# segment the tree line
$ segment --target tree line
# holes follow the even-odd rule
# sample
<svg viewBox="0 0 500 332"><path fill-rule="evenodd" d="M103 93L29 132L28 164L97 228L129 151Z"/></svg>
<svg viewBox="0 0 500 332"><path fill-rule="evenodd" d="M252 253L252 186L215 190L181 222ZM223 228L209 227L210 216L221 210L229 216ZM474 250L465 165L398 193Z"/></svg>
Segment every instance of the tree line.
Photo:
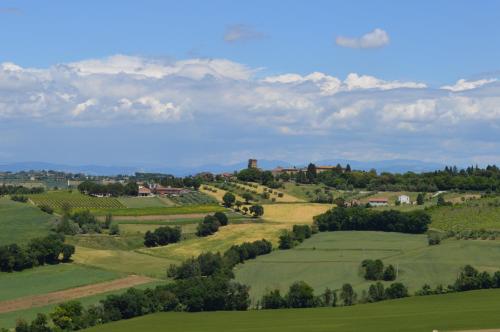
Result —
<svg viewBox="0 0 500 332"><path fill-rule="evenodd" d="M84 181L79 184L77 188L80 193L90 195L107 195L115 197L124 196L137 196L138 192L138 185L134 182L130 182L125 185L119 182L115 183L103 184L92 181Z"/></svg>
<svg viewBox="0 0 500 332"><path fill-rule="evenodd" d="M30 188L22 186L18 186L8 185L3 184L0 188L0 196L7 195L20 195L39 194L45 192L45 188L41 187L34 187Z"/></svg>
<svg viewBox="0 0 500 332"><path fill-rule="evenodd" d="M396 210L389 210L379 211L362 207L336 207L324 213L314 217L314 223L320 232L327 231L354 230L362 230L394 232L417 234L425 233L431 221L430 215L426 212L421 210L405 212Z"/></svg>
<svg viewBox="0 0 500 332"><path fill-rule="evenodd" d="M239 310L247 310L250 304L249 293L249 287L231 280L235 277L231 269L237 264L272 251L271 242L264 240L233 246L222 254L204 253L195 258L186 261L177 267L171 266L168 274L175 280L171 283L143 290L131 288L122 294L114 295L109 295L98 304L85 307L77 300L59 304L49 315L40 314L31 322L21 319L16 322L16 332L37 332L70 331L78 330L113 321L122 320L157 312L177 311L196 312L202 311ZM50 321L55 327L51 327Z"/></svg>
<svg viewBox="0 0 500 332"><path fill-rule="evenodd" d="M57 234L51 234L45 237L35 238L29 241L27 245L23 246L14 243L0 246L0 271L7 272L20 271L47 264L57 264L61 262L69 262L76 248L72 245L64 243L64 236Z"/></svg>
<svg viewBox="0 0 500 332"><path fill-rule="evenodd" d="M374 170L368 171L353 171L348 164L344 169L340 164L330 170L318 173L316 169L316 165L311 163L307 167L306 171L300 171L294 175L282 174L278 177L283 181L295 180L298 183L322 183L328 186L344 190L348 190L356 188L365 189L372 191L400 191L433 192L441 190L464 190L500 192L500 169L495 165L489 165L483 169L476 166L471 166L463 169L459 169L455 166L447 166L442 170L421 173L407 172L402 174L396 173L383 172L379 174Z"/></svg>

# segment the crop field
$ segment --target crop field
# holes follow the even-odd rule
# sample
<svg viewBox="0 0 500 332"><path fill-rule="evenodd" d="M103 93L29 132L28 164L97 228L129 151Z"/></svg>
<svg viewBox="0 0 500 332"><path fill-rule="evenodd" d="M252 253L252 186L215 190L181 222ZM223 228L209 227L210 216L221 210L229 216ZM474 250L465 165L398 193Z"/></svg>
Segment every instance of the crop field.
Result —
<svg viewBox="0 0 500 332"><path fill-rule="evenodd" d="M56 210L60 211L63 206L66 205L73 209L102 209L125 208L125 207L118 199L110 197L94 197L82 194L78 192L60 191L54 191L41 194L37 194L29 195L30 200L34 202L37 205L46 205L51 207Z"/></svg>
<svg viewBox="0 0 500 332"><path fill-rule="evenodd" d="M15 202L6 197L0 198L0 244L15 243L24 243L33 238L46 235L50 230L52 224L53 216L45 213L30 204Z"/></svg>
<svg viewBox="0 0 500 332"><path fill-rule="evenodd" d="M309 224L313 222L313 217L322 213L332 208L334 206L329 204L305 203L296 203L292 204L269 204L263 205L264 209L264 213L263 218L266 220L286 224Z"/></svg>
<svg viewBox="0 0 500 332"><path fill-rule="evenodd" d="M462 204L450 206L434 207L429 210L432 218L432 222L431 227L438 229L459 231L466 230L478 230L483 229L496 230L500 230L500 198L484 198L482 199L468 201Z"/></svg>
<svg viewBox="0 0 500 332"><path fill-rule="evenodd" d="M0 301L8 300L31 295L36 295L99 282L107 281L121 277L122 274L110 271L72 264L60 264L56 265L49 265L12 273L0 273Z"/></svg>
<svg viewBox="0 0 500 332"><path fill-rule="evenodd" d="M337 331L348 332L371 331L398 332L427 332L435 330L444 331L491 329L500 327L500 317L497 313L497 305L500 300L500 290L484 290L435 296L415 297L347 307L303 309L265 310L255 310L243 312L170 313L160 313L98 326L87 330L93 332L164 331L167 327L170 332L193 332L197 331L216 332L304 332L326 332Z"/></svg>
<svg viewBox="0 0 500 332"><path fill-rule="evenodd" d="M394 233L350 231L351 232L338 232L320 233L305 241L294 249L276 251L268 255L262 256L237 267L236 274L237 280L251 286L251 296L254 301L258 300L267 289L277 288L285 291L290 284L298 280L305 280L319 292L327 288L338 289L346 282L351 283L357 291L366 290L371 282L365 281L360 272L359 267L362 260L380 258L386 264L393 264L398 270L398 280L408 286L411 292L418 290L425 283L435 286L439 284L447 285L454 281L460 268L467 264L472 264L479 270L495 271L500 269L500 241L494 241L449 239L436 246L428 246L426 236Z"/></svg>

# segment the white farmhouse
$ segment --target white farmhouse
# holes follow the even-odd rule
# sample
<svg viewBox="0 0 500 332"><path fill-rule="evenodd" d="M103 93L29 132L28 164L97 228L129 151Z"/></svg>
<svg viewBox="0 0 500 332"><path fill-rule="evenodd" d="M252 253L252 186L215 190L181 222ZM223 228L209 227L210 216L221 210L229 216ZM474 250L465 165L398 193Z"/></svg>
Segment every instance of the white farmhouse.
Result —
<svg viewBox="0 0 500 332"><path fill-rule="evenodd" d="M407 195L400 195L398 198L398 202L401 204L411 204L410 197Z"/></svg>

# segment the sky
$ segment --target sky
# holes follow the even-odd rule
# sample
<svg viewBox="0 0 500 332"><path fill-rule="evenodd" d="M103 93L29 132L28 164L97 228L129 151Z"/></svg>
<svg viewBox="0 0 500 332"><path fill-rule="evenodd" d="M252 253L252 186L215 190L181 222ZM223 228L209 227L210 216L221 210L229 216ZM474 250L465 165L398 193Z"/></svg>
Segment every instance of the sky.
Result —
<svg viewBox="0 0 500 332"><path fill-rule="evenodd" d="M81 164L153 166L191 166L242 162L250 157L299 163L328 159L376 160L407 159L463 165L500 163L500 1L494 1L190 1L32 1L0 0L0 163L39 161L76 165Z"/></svg>

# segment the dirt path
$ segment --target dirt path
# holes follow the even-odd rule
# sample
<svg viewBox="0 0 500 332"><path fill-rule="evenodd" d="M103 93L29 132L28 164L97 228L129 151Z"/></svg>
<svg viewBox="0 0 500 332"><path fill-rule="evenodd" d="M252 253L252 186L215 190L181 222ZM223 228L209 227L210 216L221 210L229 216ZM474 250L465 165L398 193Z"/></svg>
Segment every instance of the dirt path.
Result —
<svg viewBox="0 0 500 332"><path fill-rule="evenodd" d="M113 220L118 221L166 221L171 220L188 219L201 218L205 217L208 213L192 213L190 214L164 215L155 215L133 216L113 216ZM105 217L101 216L102 217L98 217L99 220L104 221Z"/></svg>
<svg viewBox="0 0 500 332"><path fill-rule="evenodd" d="M15 311L48 305L94 295L130 287L154 281L156 279L135 275L131 275L124 278L111 281L73 288L44 294L31 296L0 302L0 314Z"/></svg>

